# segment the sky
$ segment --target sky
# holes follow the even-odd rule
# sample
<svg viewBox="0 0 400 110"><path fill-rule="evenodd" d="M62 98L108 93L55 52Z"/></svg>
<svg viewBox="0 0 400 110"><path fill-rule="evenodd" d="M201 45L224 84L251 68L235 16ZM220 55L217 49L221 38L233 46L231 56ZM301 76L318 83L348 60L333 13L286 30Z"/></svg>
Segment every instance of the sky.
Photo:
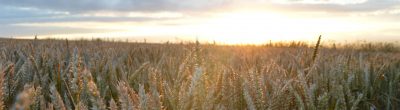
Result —
<svg viewBox="0 0 400 110"><path fill-rule="evenodd" d="M212 41L235 44L240 43L263 43L271 41L290 41L295 40L310 41L314 40L321 34L325 40L334 42L355 41L365 40L366 41L400 41L400 0L0 0L0 37L11 38L32 38L37 35L41 38L63 38L74 39L87 38L128 39L132 41L145 39L152 42L158 42L190 40L197 39L205 41Z"/></svg>

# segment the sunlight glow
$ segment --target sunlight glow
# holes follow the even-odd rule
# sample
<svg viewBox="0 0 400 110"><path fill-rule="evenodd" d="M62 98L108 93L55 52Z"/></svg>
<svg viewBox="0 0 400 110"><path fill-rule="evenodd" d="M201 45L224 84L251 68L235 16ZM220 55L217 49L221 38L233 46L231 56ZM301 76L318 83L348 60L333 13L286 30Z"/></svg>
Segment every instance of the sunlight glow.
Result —
<svg viewBox="0 0 400 110"><path fill-rule="evenodd" d="M153 38L155 42L172 41L176 38L180 38L180 40L192 40L197 38L203 41L209 42L214 41L225 44L263 44L272 41L314 41L316 36L320 35L329 36L328 40L345 39L352 39L350 38L345 38L342 36L359 36L363 33L378 30L389 25L400 26L400 24L387 24L379 22L375 22L364 20L348 18L306 18L299 16L289 16L282 13L267 11L236 11L234 12L223 12L214 14L211 16L186 19L177 19L161 21L137 22L73 22L27 23L14 24L17 26L44 27L62 27L88 29L96 29L107 30L109 31L86 33L54 34L51 36L46 36L44 37L63 38L81 38L85 36L93 36L97 38L120 38L124 39L129 38ZM153 16L180 16L176 15L166 13ZM134 16L149 16L151 15L138 14Z"/></svg>
<svg viewBox="0 0 400 110"><path fill-rule="evenodd" d="M276 41L295 40L304 40L302 41L313 40L319 34L333 34L339 32L345 32L358 31L371 28L370 26L366 26L355 22L335 20L325 19L308 19L292 18L284 15L271 12L236 12L234 13L230 13L222 14L213 19L208 20L197 27L198 32L200 37L205 37L211 40L215 40L219 42L230 44L246 43L257 44L265 43L270 40Z"/></svg>

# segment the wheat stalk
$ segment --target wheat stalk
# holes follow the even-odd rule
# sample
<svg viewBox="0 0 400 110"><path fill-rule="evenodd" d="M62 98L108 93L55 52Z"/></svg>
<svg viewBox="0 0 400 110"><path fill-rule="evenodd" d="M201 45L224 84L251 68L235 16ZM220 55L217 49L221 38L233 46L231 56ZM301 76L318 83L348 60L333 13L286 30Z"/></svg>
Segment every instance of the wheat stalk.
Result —
<svg viewBox="0 0 400 110"><path fill-rule="evenodd" d="M50 95L51 101L55 109L60 110L66 110L66 108L60 95L56 89L55 84L51 84L50 89L50 93L51 93Z"/></svg>
<svg viewBox="0 0 400 110"><path fill-rule="evenodd" d="M318 38L318 40L316 44L313 52L312 61L314 62L316 60L318 53L320 45L320 43L322 35L321 34Z"/></svg>

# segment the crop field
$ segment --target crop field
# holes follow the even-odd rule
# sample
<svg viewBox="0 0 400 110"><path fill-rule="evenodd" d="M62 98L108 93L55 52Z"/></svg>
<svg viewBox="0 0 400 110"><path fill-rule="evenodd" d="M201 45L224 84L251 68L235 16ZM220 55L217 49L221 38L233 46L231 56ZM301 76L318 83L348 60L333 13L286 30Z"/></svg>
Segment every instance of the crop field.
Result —
<svg viewBox="0 0 400 110"><path fill-rule="evenodd" d="M276 43L261 45L220 45L195 42L179 43L137 43L102 41L98 40L94 41L80 40L75 41L61 40L30 40L0 39L0 110L14 109L51 110L84 110L88 109L99 110L247 110L291 110L295 109L304 110L396 110L400 109L400 49L396 44L379 43L340 44L334 45L321 42L314 44L299 42Z"/></svg>

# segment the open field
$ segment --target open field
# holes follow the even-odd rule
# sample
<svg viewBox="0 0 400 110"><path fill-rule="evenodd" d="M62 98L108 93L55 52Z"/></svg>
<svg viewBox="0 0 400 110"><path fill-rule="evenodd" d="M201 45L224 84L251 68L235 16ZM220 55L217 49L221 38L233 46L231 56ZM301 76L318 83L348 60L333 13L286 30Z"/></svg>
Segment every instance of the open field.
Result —
<svg viewBox="0 0 400 110"><path fill-rule="evenodd" d="M186 110L190 109L201 110L240 110L247 109L251 110L266 109L275 110L279 109L332 110L347 110L366 109L393 110L400 109L400 49L394 45L384 44L355 44L332 46L322 44L319 49L315 49L316 46L302 43L278 43L259 46L222 46L210 44L189 43L177 44L166 43L162 44L92 41L40 40L19 40L1 39L0 44L0 72L1 90L0 109L32 109L37 110L48 109L65 110L74 109L83 110L87 109L158 110L162 109L171 110Z"/></svg>

